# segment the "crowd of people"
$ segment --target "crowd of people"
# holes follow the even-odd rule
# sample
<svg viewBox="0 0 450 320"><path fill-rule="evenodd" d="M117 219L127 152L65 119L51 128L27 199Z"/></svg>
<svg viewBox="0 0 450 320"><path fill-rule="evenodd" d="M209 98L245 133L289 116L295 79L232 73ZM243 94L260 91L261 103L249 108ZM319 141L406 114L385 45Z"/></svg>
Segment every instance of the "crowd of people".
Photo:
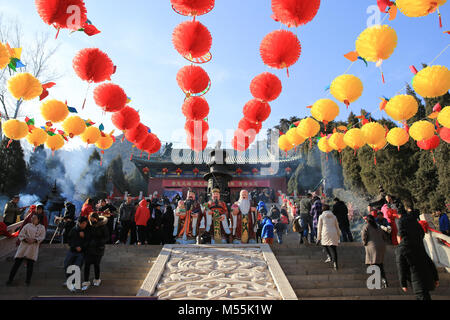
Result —
<svg viewBox="0 0 450 320"><path fill-rule="evenodd" d="M280 210L276 204L268 208L268 204L262 200L259 193L242 190L235 204L226 204L220 200L220 190L214 189L210 201L206 202L203 194L198 201L195 192L189 191L185 200L178 196L171 201L155 192L149 199L137 200L129 196L116 207L107 199L101 199L96 205L93 199L87 198L78 215L72 203L66 202L64 216L57 218L58 228L62 234L62 241L70 247L64 262L65 269L73 265L84 268L84 280L81 290L86 290L91 286L90 277L91 265L94 269L93 286L101 286L100 264L107 244L151 245L171 244L244 243L259 243L273 244L276 235L278 243L282 244L284 235L288 232L290 223L289 213L293 214L292 229L299 234L299 245L320 244L327 257L324 263L331 263L334 269L338 270L338 245L343 242L353 242L347 205L337 197L331 205L317 195L308 194L295 204L295 210L289 212L287 204L283 202ZM365 264L369 266L375 265L381 269L382 287L389 287L383 263L387 245L397 246L396 257L402 289L406 292L408 282L412 283L413 290L419 299L430 299L429 292L439 285L436 268L426 252L423 242L425 233L420 223L419 213L408 200L402 202L389 195L383 195L379 200L370 204L365 219L366 223L361 232L361 238L366 250ZM20 266L25 262L27 266L26 285L30 285L34 262L38 259L39 246L45 239L48 220L42 205L30 206L19 232L8 234L7 226L13 224L24 209L18 207L19 197L15 196L5 207L4 222L0 224L0 232L5 236L18 238L15 259L7 284L11 285ZM449 235L449 223L447 213L437 212L442 233Z"/></svg>

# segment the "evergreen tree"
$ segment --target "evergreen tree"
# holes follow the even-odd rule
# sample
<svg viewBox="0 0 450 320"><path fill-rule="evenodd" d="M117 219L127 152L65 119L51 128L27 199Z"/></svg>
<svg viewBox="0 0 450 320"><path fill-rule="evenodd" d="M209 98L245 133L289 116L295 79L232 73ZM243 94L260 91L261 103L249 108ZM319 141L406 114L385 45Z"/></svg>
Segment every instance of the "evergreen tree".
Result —
<svg viewBox="0 0 450 320"><path fill-rule="evenodd" d="M146 181L137 167L136 166L131 175L127 176L126 178L129 188L129 193L135 196L139 195L141 191L142 192L144 193L144 196L148 196L148 182Z"/></svg>
<svg viewBox="0 0 450 320"><path fill-rule="evenodd" d="M122 159L120 155L117 156L117 157L112 160L107 169L107 180L111 182L119 192L123 194L127 191L128 187L123 171L123 163Z"/></svg>
<svg viewBox="0 0 450 320"><path fill-rule="evenodd" d="M28 182L24 193L30 194L34 194L38 196L43 200L48 194L49 190L51 190L53 182L49 181L48 177L47 166L47 153L44 148L44 146L38 146L31 155L28 166Z"/></svg>
<svg viewBox="0 0 450 320"><path fill-rule="evenodd" d="M27 172L26 163L24 159L24 153L20 141L12 141L8 148L9 139L2 139L0 146L0 194L4 194L10 197L18 193L20 193L27 183Z"/></svg>

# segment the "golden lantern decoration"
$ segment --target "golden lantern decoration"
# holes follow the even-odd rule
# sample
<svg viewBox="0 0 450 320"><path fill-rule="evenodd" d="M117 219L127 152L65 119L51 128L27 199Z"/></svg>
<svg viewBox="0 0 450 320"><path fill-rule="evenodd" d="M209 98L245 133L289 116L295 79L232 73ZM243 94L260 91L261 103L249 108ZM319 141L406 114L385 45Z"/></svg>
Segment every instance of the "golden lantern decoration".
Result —
<svg viewBox="0 0 450 320"><path fill-rule="evenodd" d="M364 139L368 145L376 145L378 144L385 139L386 135L386 129L380 124L376 122L371 122L364 125L361 130L363 134Z"/></svg>
<svg viewBox="0 0 450 320"><path fill-rule="evenodd" d="M366 143L363 132L358 128L352 128L354 129L350 129L345 135L344 138L344 142L347 146L356 151L364 146Z"/></svg>
<svg viewBox="0 0 450 320"><path fill-rule="evenodd" d="M318 122L311 118L306 118L302 120L301 120L297 128L297 133L301 136L305 137L305 139L314 137L315 136L319 133L320 129L320 125Z"/></svg>
<svg viewBox="0 0 450 320"><path fill-rule="evenodd" d="M397 147L400 151L400 147L404 145L408 142L410 137L407 131L404 129L396 127L390 130L386 138L387 138L387 142L392 145Z"/></svg>
<svg viewBox="0 0 450 320"><path fill-rule="evenodd" d="M42 94L43 90L41 83L34 76L29 73L20 73L8 79L8 89L12 96L18 100L22 99L26 101L31 100L38 97Z"/></svg>
<svg viewBox="0 0 450 320"><path fill-rule="evenodd" d="M387 25L375 25L364 30L359 36L356 42L356 50L359 55L366 60L372 62L379 63L384 60L387 60L393 53L397 45L398 39L396 32L394 29Z"/></svg>
<svg viewBox="0 0 450 320"><path fill-rule="evenodd" d="M311 111L312 116L317 120L324 123L325 126L330 122L334 120L339 115L340 109L339 111L339 106L333 101L329 99L320 99L312 106Z"/></svg>
<svg viewBox="0 0 450 320"><path fill-rule="evenodd" d="M395 0L395 4L398 8L405 16L410 17L424 17L438 9L439 6L441 6L447 2L447 0Z"/></svg>
<svg viewBox="0 0 450 320"><path fill-rule="evenodd" d="M110 135L102 134L95 144L97 148L98 148L102 150L108 150L113 145L114 141L113 137Z"/></svg>
<svg viewBox="0 0 450 320"><path fill-rule="evenodd" d="M292 144L287 136L288 135L283 135L279 137L278 144L279 148L286 153L294 148L294 145Z"/></svg>
<svg viewBox="0 0 450 320"><path fill-rule="evenodd" d="M304 143L306 139L302 136L299 135L296 127L292 127L291 130L290 128L286 134L286 135L290 143L295 147L296 147Z"/></svg>
<svg viewBox="0 0 450 320"><path fill-rule="evenodd" d="M440 112L437 119L440 124L446 128L450 128L450 106L447 106Z"/></svg>
<svg viewBox="0 0 450 320"><path fill-rule="evenodd" d="M86 129L86 124L84 120L78 116L72 116L68 118L63 122L62 126L66 134L71 138L75 136L79 136L79 135L83 134Z"/></svg>
<svg viewBox="0 0 450 320"><path fill-rule="evenodd" d="M50 135L48 136L46 141L45 144L48 149L52 150L52 153L60 149L64 146L65 142L63 137L59 134L55 134L51 136Z"/></svg>
<svg viewBox="0 0 450 320"><path fill-rule="evenodd" d="M0 42L0 70L5 68L10 62L10 55L8 50L7 47Z"/></svg>
<svg viewBox="0 0 450 320"><path fill-rule="evenodd" d="M419 142L422 141L430 139L435 135L435 127L431 122L424 120L420 121L418 121L413 124L410 128L409 133L410 135L414 140Z"/></svg>
<svg viewBox="0 0 450 320"><path fill-rule="evenodd" d="M329 144L329 141L327 137L322 137L318 142L318 146L319 150L323 152L324 153L328 153L334 150Z"/></svg>
<svg viewBox="0 0 450 320"><path fill-rule="evenodd" d="M418 72L414 77L412 83L415 92L421 96L425 98L432 98L439 97L447 93L450 89L450 71L444 66L435 65L427 67Z"/></svg>
<svg viewBox="0 0 450 320"><path fill-rule="evenodd" d="M330 87L330 93L339 101L343 103L348 107L352 103L358 100L361 96L363 92L363 84L361 80L357 77L353 75L345 74L334 79Z"/></svg>
<svg viewBox="0 0 450 320"><path fill-rule="evenodd" d="M80 137L83 142L89 144L94 144L100 139L101 135L101 131L97 128L93 126L91 126L87 128L86 129Z"/></svg>
<svg viewBox="0 0 450 320"><path fill-rule="evenodd" d="M33 128L30 133L26 136L27 141L36 148L42 145L47 141L48 135L46 131L40 128Z"/></svg>
<svg viewBox="0 0 450 320"><path fill-rule="evenodd" d="M15 119L11 119L3 123L2 126L3 134L8 138L11 140L20 140L24 138L28 135L29 132L27 123Z"/></svg>
<svg viewBox="0 0 450 320"><path fill-rule="evenodd" d="M41 107L41 114L44 119L53 123L58 123L63 121L68 117L69 113L69 111L67 105L63 102L56 100L48 100L43 103Z"/></svg>
<svg viewBox="0 0 450 320"><path fill-rule="evenodd" d="M397 95L389 100L386 105L385 108L386 113L392 118L397 121L404 121L408 120L414 116L418 111L419 106L417 100L413 96L409 95Z"/></svg>
<svg viewBox="0 0 450 320"><path fill-rule="evenodd" d="M330 137L328 142L330 147L337 151L342 152L347 146L345 142L344 141L344 134L339 132L336 132Z"/></svg>

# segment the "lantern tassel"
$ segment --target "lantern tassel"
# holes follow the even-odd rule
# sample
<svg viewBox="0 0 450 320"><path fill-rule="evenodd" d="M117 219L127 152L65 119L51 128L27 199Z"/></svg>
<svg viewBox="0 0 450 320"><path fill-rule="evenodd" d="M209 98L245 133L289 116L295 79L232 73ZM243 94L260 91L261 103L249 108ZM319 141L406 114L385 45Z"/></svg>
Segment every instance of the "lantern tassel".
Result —
<svg viewBox="0 0 450 320"><path fill-rule="evenodd" d="M11 138L8 143L6 148L9 148L11 144L13 141Z"/></svg>
<svg viewBox="0 0 450 320"><path fill-rule="evenodd" d="M328 163L328 152L326 155L326 160Z"/></svg>
<svg viewBox="0 0 450 320"><path fill-rule="evenodd" d="M309 140L310 144L310 149L312 149L312 139L310 136Z"/></svg>
<svg viewBox="0 0 450 320"><path fill-rule="evenodd" d="M87 99L87 97L90 87L90 83L89 83L87 88L85 96L82 107L82 110L84 110Z"/></svg>
<svg viewBox="0 0 450 320"><path fill-rule="evenodd" d="M349 100L344 100L344 102L348 110L350 104Z"/></svg>
<svg viewBox="0 0 450 320"><path fill-rule="evenodd" d="M439 10L439 8L437 8L438 15L439 19L439 24L440 28L443 28L442 18L441 14Z"/></svg>
<svg viewBox="0 0 450 320"><path fill-rule="evenodd" d="M133 153L131 153L130 157L130 161L132 161L133 157Z"/></svg>
<svg viewBox="0 0 450 320"><path fill-rule="evenodd" d="M436 166L436 161L435 157L434 152L432 149L431 151L433 158L433 162Z"/></svg>
<svg viewBox="0 0 450 320"><path fill-rule="evenodd" d="M285 68L287 69L287 76L289 79L290 75L289 72L289 68Z"/></svg>
<svg viewBox="0 0 450 320"><path fill-rule="evenodd" d="M377 161L376 154L374 154L374 163L376 167L377 165Z"/></svg>
<svg viewBox="0 0 450 320"><path fill-rule="evenodd" d="M57 40L60 32L60 28L57 28L57 32L56 35L55 40Z"/></svg>

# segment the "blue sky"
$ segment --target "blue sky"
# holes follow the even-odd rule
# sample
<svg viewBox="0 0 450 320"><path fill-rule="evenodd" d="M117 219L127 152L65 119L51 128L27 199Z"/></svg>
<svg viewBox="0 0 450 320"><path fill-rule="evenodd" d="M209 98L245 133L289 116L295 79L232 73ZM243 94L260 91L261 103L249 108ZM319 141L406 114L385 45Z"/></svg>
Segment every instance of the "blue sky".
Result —
<svg viewBox="0 0 450 320"><path fill-rule="evenodd" d="M355 39L366 27L370 14L366 12L369 6L376 4L376 0L323 0L317 16L312 22L293 31L298 35L302 45L302 54L298 63L290 69L290 79L286 75L286 71L272 70L264 65L259 55L259 44L267 33L280 28L280 24L271 19L270 0L216 0L216 8L210 13L198 19L209 28L213 36L212 61L204 66L212 80L212 90L205 96L211 107L209 122L211 128L223 132L236 129L245 103L252 98L248 87L253 77L264 71L271 71L278 75L283 83L283 92L280 98L271 104L273 112L263 128L269 128L277 124L280 118L288 118L295 115L301 117L309 115L309 110L305 107L328 94L323 90L351 64L342 55L355 49ZM54 62L56 67L65 74L51 94L52 99L70 100L68 104L78 108L83 118L90 118L98 123L103 122L108 130L113 130L109 115L103 115L92 99L92 88L85 111L80 111L87 85L77 77L71 67L73 56L81 49L88 47L97 47L108 53L119 69L111 81L122 86L133 101L130 105L141 111L142 120L164 141L185 142L183 130L185 119L181 111L184 97L176 82L176 75L179 69L188 63L174 49L171 41L173 29L186 18L172 11L169 0L86 0L88 16L103 33L93 37L88 37L81 33L70 35L63 30L55 42L61 45ZM355 63L349 73L359 76L365 85L364 95L350 108L358 113L361 108L373 111L378 109L380 95L391 97L413 78L408 66L429 62L449 44L449 36L441 31L450 29L450 3L440 7L445 29L439 29L437 13L423 18L408 18L400 13L395 21L387 21L397 32L399 40L397 48L391 58L383 63L383 68L387 83L383 86L378 69L371 63L367 69L362 62ZM12 18L17 18L23 25L25 36L30 40L37 31L48 31L54 36L54 29L44 24L38 15L32 0L23 0L15 2L0 0L0 11ZM439 64L449 66L450 49L435 62ZM39 103L30 103L26 106L29 116L38 113ZM341 118L346 118L349 113L341 103ZM215 139L210 136L210 144L215 144ZM373 116L380 117L382 113L378 112ZM182 133L174 136L176 130Z"/></svg>

